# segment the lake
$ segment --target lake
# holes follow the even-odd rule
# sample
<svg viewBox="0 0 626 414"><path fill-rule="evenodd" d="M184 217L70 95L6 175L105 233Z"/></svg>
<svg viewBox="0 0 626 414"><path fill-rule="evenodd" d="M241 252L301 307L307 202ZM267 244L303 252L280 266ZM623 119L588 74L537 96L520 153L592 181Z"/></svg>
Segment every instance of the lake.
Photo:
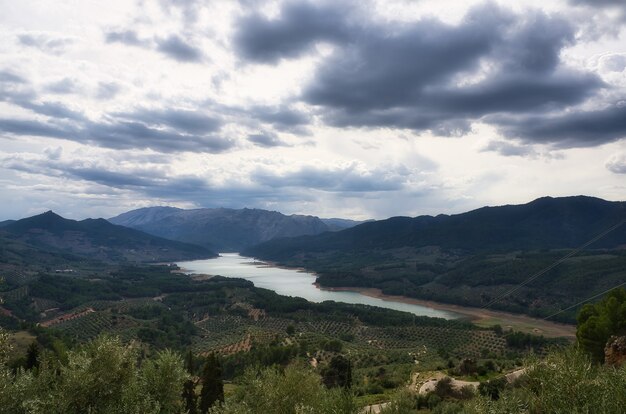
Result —
<svg viewBox="0 0 626 414"><path fill-rule="evenodd" d="M294 269L279 268L265 264L253 263L253 259L234 253L221 253L219 258L181 262L177 263L187 274L195 274L220 275L225 277L242 278L253 282L256 287L270 289L281 295L301 297L313 302L334 301L355 304L361 304L375 306L408 312L421 316L438 317L449 319L458 318L460 315L419 305L399 302L367 296L357 292L347 291L332 291L320 289L314 285L316 278L314 274Z"/></svg>

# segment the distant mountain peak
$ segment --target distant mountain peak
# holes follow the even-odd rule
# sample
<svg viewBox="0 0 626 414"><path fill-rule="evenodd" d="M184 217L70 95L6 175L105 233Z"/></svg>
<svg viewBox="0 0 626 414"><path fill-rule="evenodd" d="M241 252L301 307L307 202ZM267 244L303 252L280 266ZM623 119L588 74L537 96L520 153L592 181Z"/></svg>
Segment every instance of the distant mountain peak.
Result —
<svg viewBox="0 0 626 414"><path fill-rule="evenodd" d="M203 247L165 239L136 230L113 224L106 220L101 218L78 221L64 218L51 211L3 225L2 230L11 238L26 243L66 251L99 259L115 261L127 259L134 261L163 261L180 260L212 257L216 254Z"/></svg>
<svg viewBox="0 0 626 414"><path fill-rule="evenodd" d="M360 223L347 220L336 219L327 221L314 216L293 214L285 215L277 211L272 211L255 208L204 208L185 210L157 207L133 210L108 219L112 223L140 230L161 237L200 245L221 251L236 251L261 242L281 237L293 237L303 235L311 235L343 229Z"/></svg>

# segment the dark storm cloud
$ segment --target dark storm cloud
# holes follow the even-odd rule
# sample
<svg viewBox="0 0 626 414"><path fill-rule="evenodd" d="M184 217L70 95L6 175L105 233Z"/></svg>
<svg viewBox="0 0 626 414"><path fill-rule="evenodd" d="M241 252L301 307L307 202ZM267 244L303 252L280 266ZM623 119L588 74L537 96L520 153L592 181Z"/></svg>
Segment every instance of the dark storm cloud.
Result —
<svg viewBox="0 0 626 414"><path fill-rule="evenodd" d="M112 119L111 122L90 122L86 124L79 141L108 148L121 149L151 149L157 151L172 151L176 152L187 151L218 153L231 149L235 144L233 140L217 135L203 135L185 134L172 130L165 130L153 125L148 126L140 122Z"/></svg>
<svg viewBox="0 0 626 414"><path fill-rule="evenodd" d="M255 106L248 111L253 114L258 119L263 122L286 128L304 125L308 125L311 121L310 116L306 113L283 106L276 107L268 106Z"/></svg>
<svg viewBox="0 0 626 414"><path fill-rule="evenodd" d="M120 149L150 149L162 152L181 152L188 151L214 153L224 152L232 148L236 145L234 140L215 134L195 134L183 133L157 125L151 124L147 125L136 120L127 120L110 117L100 121L92 121L74 112L66 112L65 117L72 117L73 123L49 122L30 120L0 119L0 132L17 136L37 136L64 139L105 148ZM32 107L41 113L62 110L61 107L37 107Z"/></svg>
<svg viewBox="0 0 626 414"><path fill-rule="evenodd" d="M21 102L20 106L26 109L29 109L38 114L48 116L52 118L66 120L83 121L86 119L83 114L72 109L61 103L55 102L44 102L40 103L36 102Z"/></svg>
<svg viewBox="0 0 626 414"><path fill-rule="evenodd" d="M0 83L18 84L22 84L26 82L26 80L22 77L12 72L4 70L0 70Z"/></svg>
<svg viewBox="0 0 626 414"><path fill-rule="evenodd" d="M384 23L363 19L356 23L348 18L356 7L317 6L307 3L285 2L278 17L271 19L255 14L244 18L233 39L242 58L258 62L275 62L281 58L295 58L310 52L311 46L320 41L331 42L336 49L317 69L311 82L306 85L300 98L306 103L317 106L322 120L327 124L342 127L374 127L403 128L449 136L462 135L470 131L473 122L495 119L495 115L532 115L547 121L550 115L583 103L603 88L609 88L595 74L572 69L563 64L560 57L563 49L575 43L576 28L563 17L548 15L539 11L516 14L490 3L472 8L458 24L448 24L434 18L426 18L410 23ZM555 130L552 140L564 140L563 145L571 141ZM514 136L524 138L524 129L520 128Z"/></svg>
<svg viewBox="0 0 626 414"><path fill-rule="evenodd" d="M74 93L78 91L78 86L77 88L76 82L69 78L65 78L58 81L52 83L46 86L45 90L52 93L57 94L70 94Z"/></svg>
<svg viewBox="0 0 626 414"><path fill-rule="evenodd" d="M501 155L506 156L533 156L537 155L536 151L532 147L528 146L520 145L505 141L498 140L494 140L489 142L487 146L482 149L483 152L495 152Z"/></svg>
<svg viewBox="0 0 626 414"><path fill-rule="evenodd" d="M63 53L74 41L68 38L56 37L44 34L30 33L19 34L17 38L19 43L24 46L35 48L43 52L57 55Z"/></svg>
<svg viewBox="0 0 626 414"><path fill-rule="evenodd" d="M119 84L112 82L99 82L96 94L96 98L100 100L108 100L113 98L121 91L121 87Z"/></svg>
<svg viewBox="0 0 626 414"><path fill-rule="evenodd" d="M156 167L113 167L90 162L73 161L69 162L57 159L35 159L12 156L0 159L0 165L4 168L36 175L68 179L93 183L116 190L132 191L140 196L197 203L206 206L234 207L251 206L269 202L286 201L290 202L307 200L309 196L289 191L277 191L273 188L261 188L257 186L244 185L234 182L221 187L215 186L202 177L191 175L176 176L166 169ZM91 190L87 187L86 192L91 191L101 195L104 190L100 187Z"/></svg>
<svg viewBox="0 0 626 414"><path fill-rule="evenodd" d="M281 174L266 170L258 170L253 175L253 180L259 184L273 188L296 187L314 189L331 192L375 192L401 190L404 186L407 172L400 170L388 169L364 172L358 171L351 167L332 169L326 169L317 167L307 166L297 171Z"/></svg>
<svg viewBox="0 0 626 414"><path fill-rule="evenodd" d="M559 54L562 47L573 40L573 30L566 22L537 13L525 18L515 17L492 6L485 6L470 12L459 25L452 26L433 20L424 20L388 36L380 30L370 32L366 40L360 39L332 57L318 72L315 79L304 92L306 102L329 109L325 116L329 122L341 126L383 126L440 131L466 131L470 122L492 113L528 111L578 104L603 85L596 76L559 68ZM484 79L464 85L459 83L472 74L481 62L488 62L493 67Z"/></svg>
<svg viewBox="0 0 626 414"><path fill-rule="evenodd" d="M148 49L154 49L158 52L170 58L180 62L199 62L203 61L204 57L202 50L192 45L180 36L173 34L167 37L162 38L146 39L140 38L136 31L132 30L120 30L116 31L106 31L104 35L106 43L118 43Z"/></svg>
<svg viewBox="0 0 626 414"><path fill-rule="evenodd" d="M141 122L145 124L149 124L157 126L165 126L177 130L192 134L204 134L217 131L223 123L219 118L206 115L199 111L170 109L165 110L161 109L152 110L146 109L142 109L134 112L128 113L115 114L116 116Z"/></svg>
<svg viewBox="0 0 626 414"><path fill-rule="evenodd" d="M220 135L219 130L222 124L220 117L207 115L200 112L165 108L156 110L148 109L141 109L129 112L108 114L97 120L92 120L82 113L57 102L39 101L35 92L24 79L9 72L0 72L0 101L7 102L31 111L36 114L48 117L47 121L36 119L16 119L0 118L0 133L16 136L38 136L64 139L105 148L122 149L150 149L162 152L177 152L188 151L214 153L227 151L237 145L234 140Z"/></svg>
<svg viewBox="0 0 626 414"><path fill-rule="evenodd" d="M0 118L0 133L6 133L18 136L26 135L27 136L40 136L56 138L65 138L72 135L76 131L69 127L60 127L42 122L26 120Z"/></svg>
<svg viewBox="0 0 626 414"><path fill-rule="evenodd" d="M180 62L199 62L203 60L203 55L201 50L191 45L177 35L172 35L166 38L156 40L157 50L171 58Z"/></svg>
<svg viewBox="0 0 626 414"><path fill-rule="evenodd" d="M569 0L571 4L581 5L598 6L626 6L626 5L623 0Z"/></svg>
<svg viewBox="0 0 626 414"><path fill-rule="evenodd" d="M268 125L277 131L285 132L301 136L307 136L311 134L308 128L312 122L311 116L307 113L297 109L291 108L287 105L267 106L259 105L248 107L244 107L228 108L225 112L223 107L222 111L238 117L239 119L246 118L250 119L251 124L251 128L257 128L264 129L264 125Z"/></svg>
<svg viewBox="0 0 626 414"><path fill-rule="evenodd" d="M120 43L132 46L138 46L143 47L149 45L149 41L140 38L136 31L132 30L121 30L117 31L109 31L105 32L105 41L108 43Z"/></svg>
<svg viewBox="0 0 626 414"><path fill-rule="evenodd" d="M290 146L283 141L276 135L268 132L269 133L252 134L247 137L248 141L253 143L258 146L266 148L269 148L283 146Z"/></svg>
<svg viewBox="0 0 626 414"><path fill-rule="evenodd" d="M543 116L538 115L524 116L506 116L494 117L489 121L495 124L507 137L520 138L528 142L551 144L561 148L576 147L586 147L600 145L626 138L626 105L614 105L604 109L592 111L573 111L562 114Z"/></svg>
<svg viewBox="0 0 626 414"><path fill-rule="evenodd" d="M256 62L273 63L283 58L291 58L300 56L306 53L317 43L323 41L340 41L348 38L347 16L348 10L341 6L330 7L310 2L287 1L282 6L279 17L273 19L269 19L258 13L249 14L240 19L237 23L239 29L234 39L234 45L239 54L245 58Z"/></svg>
<svg viewBox="0 0 626 414"><path fill-rule="evenodd" d="M605 167L610 171L616 174L626 174L626 153L621 153L623 154L618 154L608 161Z"/></svg>

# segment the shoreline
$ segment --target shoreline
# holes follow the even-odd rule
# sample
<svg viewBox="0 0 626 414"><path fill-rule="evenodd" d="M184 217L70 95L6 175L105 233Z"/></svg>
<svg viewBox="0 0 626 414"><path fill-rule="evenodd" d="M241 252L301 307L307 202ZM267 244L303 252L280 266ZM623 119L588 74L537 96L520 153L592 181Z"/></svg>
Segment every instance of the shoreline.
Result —
<svg viewBox="0 0 626 414"><path fill-rule="evenodd" d="M448 312L458 315L460 319L465 319L480 327L489 327L500 324L504 330L508 329L553 338L558 337L575 338L576 326L548 321L521 314L515 314L503 311L491 310L464 306L414 298L397 295L387 295L377 288L353 287L325 287L316 282L312 284L318 289L328 291L343 291L354 292L366 296L392 302L410 304ZM251 260L245 264L260 267L288 269L318 277L317 273L301 267L292 267L281 265L275 262L262 260L253 257L239 256ZM213 275L190 273L188 269L180 268L178 272L186 274L191 277L209 278Z"/></svg>
<svg viewBox="0 0 626 414"><path fill-rule="evenodd" d="M319 283L313 283L319 290L334 291L345 291L356 292L363 295L387 301L404 303L417 305L439 310L451 312L457 314L475 324L479 326L491 326L499 324L505 329L509 328L547 337L560 337L575 338L575 326L571 325L548 321L521 314L515 314L503 311L497 311L432 301L396 295L387 295L377 288L351 287L324 287L319 285Z"/></svg>

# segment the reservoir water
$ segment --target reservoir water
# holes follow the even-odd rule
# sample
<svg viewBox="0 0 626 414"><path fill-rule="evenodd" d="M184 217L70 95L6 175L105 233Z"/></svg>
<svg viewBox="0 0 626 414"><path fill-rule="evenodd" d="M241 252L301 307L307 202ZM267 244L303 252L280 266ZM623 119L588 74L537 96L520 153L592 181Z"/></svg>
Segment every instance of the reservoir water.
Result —
<svg viewBox="0 0 626 414"><path fill-rule="evenodd" d="M375 306L408 312L422 316L439 317L452 320L460 315L415 304L404 303L367 296L357 292L347 291L333 291L320 289L314 285L316 278L314 274L294 269L280 268L257 262L253 262L252 258L245 257L235 253L221 253L219 258L181 262L177 263L186 273L194 274L220 275L225 277L242 278L253 282L256 287L270 289L281 295L300 297L315 302L332 301Z"/></svg>

